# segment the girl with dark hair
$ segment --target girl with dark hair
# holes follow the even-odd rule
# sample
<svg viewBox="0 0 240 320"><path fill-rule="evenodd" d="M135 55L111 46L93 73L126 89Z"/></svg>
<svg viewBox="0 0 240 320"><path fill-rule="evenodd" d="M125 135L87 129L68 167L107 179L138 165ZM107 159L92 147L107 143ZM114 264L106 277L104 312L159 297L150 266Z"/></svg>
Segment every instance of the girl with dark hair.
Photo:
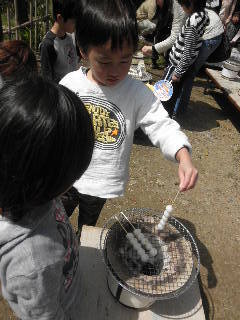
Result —
<svg viewBox="0 0 240 320"><path fill-rule="evenodd" d="M2 294L19 319L78 319L76 307L77 294L79 286L78 243L58 196L65 192L81 176L88 166L91 158L94 143L92 123L88 113L80 99L73 93L65 87L46 82L40 78L30 80L9 85L5 85L0 91L0 143L1 147L0 162L0 279L2 287Z"/></svg>
<svg viewBox="0 0 240 320"><path fill-rule="evenodd" d="M37 76L37 63L36 58L34 53L28 45L24 41L18 40L13 40L7 41L0 42L0 78L1 76L0 82L9 81L13 80L14 81L25 80L33 76Z"/></svg>
<svg viewBox="0 0 240 320"><path fill-rule="evenodd" d="M166 69L164 77L165 79L173 82L174 88L174 93L172 97L169 101L164 103L164 106L169 113L170 116L176 119L178 113L183 112L186 108L189 102L193 84L194 78L201 67L210 55L214 52L221 42L222 34L224 31L222 24L218 15L212 10L205 10L206 0L178 0L184 11L188 16L187 20L172 49L169 56L170 63Z"/></svg>
<svg viewBox="0 0 240 320"><path fill-rule="evenodd" d="M80 96L92 117L95 133L95 141L93 157L88 169L75 185L79 193L79 228L82 224L95 225L102 208L107 199L123 196L128 178L130 153L133 143L134 131L140 126L154 144L159 147L167 158L179 161L180 190L184 191L194 187L197 179L197 171L192 164L189 152L191 147L185 135L181 132L178 124L169 118L161 103L147 87L142 82L132 79L128 74L133 54L137 48L138 38L138 33L135 9L130 0L80 0L81 8L76 27L76 36L82 56L88 60L90 68L81 68L77 71L70 73L63 78L60 83L66 86Z"/></svg>

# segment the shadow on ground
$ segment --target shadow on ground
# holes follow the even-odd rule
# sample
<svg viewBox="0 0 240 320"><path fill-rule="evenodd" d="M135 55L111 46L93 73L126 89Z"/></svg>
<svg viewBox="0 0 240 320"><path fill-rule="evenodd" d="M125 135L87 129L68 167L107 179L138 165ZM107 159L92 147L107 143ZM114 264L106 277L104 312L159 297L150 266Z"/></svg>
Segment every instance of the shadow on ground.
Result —
<svg viewBox="0 0 240 320"><path fill-rule="evenodd" d="M191 101L190 105L188 107L187 111L183 114L179 115L177 120L181 127L186 130L198 132L207 131L220 126L218 121L227 119L228 115L223 112L222 110L214 108L209 104L201 101L195 102ZM140 128L135 131L134 138L134 144L145 146L155 147L154 146L149 139L143 132Z"/></svg>
<svg viewBox="0 0 240 320"><path fill-rule="evenodd" d="M218 122L220 120L224 120L228 117L220 110L212 107L210 104L200 101L195 102L191 101L191 102L187 109L185 113L179 115L177 120L181 126L183 128L190 131L195 131L200 132L210 130L214 128L216 128L220 126Z"/></svg>
<svg viewBox="0 0 240 320"><path fill-rule="evenodd" d="M188 220L181 218L177 218L190 232L195 240L200 254L200 261L201 265L205 267L208 273L207 280L208 284L207 288L206 285L205 287L201 279L201 275L199 273L198 278L200 291L202 299L203 306L206 317L207 320L210 319L208 320L214 319L214 303L209 291L210 288L214 288L216 287L218 282L213 267L213 260L207 248L201 240L197 237L196 233L196 229L193 223Z"/></svg>
<svg viewBox="0 0 240 320"><path fill-rule="evenodd" d="M229 119L237 130L240 132L240 113L233 105L228 99L226 95L219 91L211 91L210 90L209 95L210 93L217 103L221 108L225 117Z"/></svg>

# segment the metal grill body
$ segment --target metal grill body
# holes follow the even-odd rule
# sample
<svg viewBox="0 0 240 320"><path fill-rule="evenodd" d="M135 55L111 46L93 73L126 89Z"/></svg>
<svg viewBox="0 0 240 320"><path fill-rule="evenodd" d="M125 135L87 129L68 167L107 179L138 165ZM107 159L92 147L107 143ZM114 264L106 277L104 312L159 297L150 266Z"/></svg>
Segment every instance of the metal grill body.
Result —
<svg viewBox="0 0 240 320"><path fill-rule="evenodd" d="M196 278L199 271L200 264L199 253L197 246L190 232L176 219L171 216L163 231L158 231L157 226L163 214L147 209L132 209L124 211L128 220L121 214L112 217L105 225L101 234L100 245L105 263L110 274L120 286L130 293L140 296L148 297L155 300L168 299L172 297L176 297L189 288ZM146 262L142 262L137 252L126 237L126 232L133 232L133 227L141 230L144 235L151 243L153 247L157 250L157 254Z"/></svg>

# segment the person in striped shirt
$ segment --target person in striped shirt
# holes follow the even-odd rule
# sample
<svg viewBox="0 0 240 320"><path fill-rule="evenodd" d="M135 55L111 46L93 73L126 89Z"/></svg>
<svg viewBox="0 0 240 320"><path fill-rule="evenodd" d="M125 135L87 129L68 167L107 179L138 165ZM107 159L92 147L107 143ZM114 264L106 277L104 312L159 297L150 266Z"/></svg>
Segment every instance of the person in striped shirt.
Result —
<svg viewBox="0 0 240 320"><path fill-rule="evenodd" d="M206 8L208 8L214 10L215 12L219 14L221 8L222 2L222 0L206 0Z"/></svg>
<svg viewBox="0 0 240 320"><path fill-rule="evenodd" d="M174 93L172 97L169 101L164 103L164 106L171 117L176 118L176 109L182 109L176 107L176 104L180 102L181 96L181 92L184 87L184 82L187 78L186 74L190 72L191 68L197 57L202 44L202 37L206 26L209 22L208 14L205 10L206 0L178 0L178 2L187 16L187 19L173 46L169 56L169 64L166 70L164 79L172 81L174 88Z"/></svg>
<svg viewBox="0 0 240 320"><path fill-rule="evenodd" d="M178 0L179 3L188 17L170 53L169 59L170 63L166 69L164 77L167 80L172 81L174 89L174 93L172 97L169 101L164 103L164 107L168 111L170 116L176 119L178 113L183 112L186 108L189 102L191 94L194 78L200 68L205 62L210 54L217 48L221 41L223 30L222 24L217 14L213 11L206 10L206 0ZM204 41L204 37L207 30L206 43Z"/></svg>

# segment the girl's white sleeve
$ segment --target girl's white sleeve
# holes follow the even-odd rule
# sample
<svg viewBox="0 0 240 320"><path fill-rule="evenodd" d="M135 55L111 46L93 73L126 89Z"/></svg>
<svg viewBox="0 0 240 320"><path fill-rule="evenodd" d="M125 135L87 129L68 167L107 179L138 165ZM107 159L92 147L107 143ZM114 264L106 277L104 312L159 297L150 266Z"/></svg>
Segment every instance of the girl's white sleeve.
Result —
<svg viewBox="0 0 240 320"><path fill-rule="evenodd" d="M180 5L174 0L173 3L173 21L170 36L163 41L158 43L154 45L155 48L158 53L162 53L166 52L170 49L171 49L176 40L178 36L181 31L182 27L185 22L186 16Z"/></svg>

